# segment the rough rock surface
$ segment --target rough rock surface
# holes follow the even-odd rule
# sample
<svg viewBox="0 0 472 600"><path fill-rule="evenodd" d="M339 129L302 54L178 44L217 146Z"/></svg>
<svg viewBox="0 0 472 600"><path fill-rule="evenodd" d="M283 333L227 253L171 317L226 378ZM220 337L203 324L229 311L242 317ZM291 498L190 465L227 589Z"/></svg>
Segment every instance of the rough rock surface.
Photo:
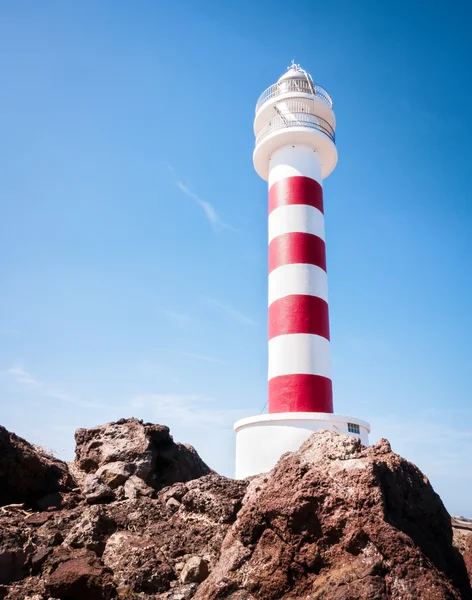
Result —
<svg viewBox="0 0 472 600"><path fill-rule="evenodd" d="M468 573L471 584L472 584L472 519L467 519L463 517L452 517L453 535L453 543L463 556L465 565Z"/></svg>
<svg viewBox="0 0 472 600"><path fill-rule="evenodd" d="M238 482L212 473L191 448L174 443L167 428L130 419L77 433L77 456L71 469L82 490L69 493L61 507L40 511L34 504L0 506L0 600L108 600L115 597L130 600L303 600L384 600L472 599L465 563L472 554L468 536L455 534L456 549L452 542L451 519L423 474L417 468L392 452L386 440L366 449L355 439L325 431L314 434L298 452L285 455L270 474ZM114 494L91 503L87 487L91 476ZM14 498L20 503L31 496L27 488Z"/></svg>
<svg viewBox="0 0 472 600"><path fill-rule="evenodd" d="M180 579L182 583L200 583L206 579L209 573L207 564L205 560L198 556L193 556L186 562L180 574Z"/></svg>
<svg viewBox="0 0 472 600"><path fill-rule="evenodd" d="M141 495L152 496L153 492L177 482L185 482L209 474L211 471L191 446L174 442L167 426L145 423L137 419L131 418L88 429L78 429L75 435L76 445L76 458L70 469L80 484L88 503L106 502L113 499L134 498Z"/></svg>
<svg viewBox="0 0 472 600"><path fill-rule="evenodd" d="M285 455L266 479L259 484L241 510L223 545L219 563L194 597L200 600L216 600L222 598L242 598L264 600L279 598L376 599L422 599L471 598L472 594L462 558L453 545L450 519L441 501L424 476L416 467L392 452L387 441L383 440L373 447L365 448L354 438L323 431L315 434L295 453Z"/></svg>
<svg viewBox="0 0 472 600"><path fill-rule="evenodd" d="M74 487L74 483L69 473L66 463L48 455L22 438L17 436L13 433L8 432L4 427L0 426L0 505L16 503L23 503L32 507L38 507L38 502L48 496L54 496L53 504L61 504L60 493L69 491Z"/></svg>

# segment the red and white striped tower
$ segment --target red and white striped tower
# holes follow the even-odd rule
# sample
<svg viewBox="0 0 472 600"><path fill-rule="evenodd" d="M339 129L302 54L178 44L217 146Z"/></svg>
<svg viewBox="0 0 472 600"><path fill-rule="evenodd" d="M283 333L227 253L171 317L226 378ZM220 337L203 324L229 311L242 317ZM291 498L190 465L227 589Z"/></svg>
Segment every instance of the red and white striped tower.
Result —
<svg viewBox="0 0 472 600"><path fill-rule="evenodd" d="M337 162L337 150L335 144L335 117L331 98L326 90L314 82L309 74L293 63L284 75L261 95L256 105L254 166L258 174L269 183L268 240L269 244L268 321L269 328L268 397L269 413L241 420L236 423L236 477L241 478L270 470L284 452L297 449L310 434L319 429L328 429L360 437L364 444L368 444L369 424L357 418L333 414L332 386L330 368L330 347L323 196L322 182L333 170Z"/></svg>

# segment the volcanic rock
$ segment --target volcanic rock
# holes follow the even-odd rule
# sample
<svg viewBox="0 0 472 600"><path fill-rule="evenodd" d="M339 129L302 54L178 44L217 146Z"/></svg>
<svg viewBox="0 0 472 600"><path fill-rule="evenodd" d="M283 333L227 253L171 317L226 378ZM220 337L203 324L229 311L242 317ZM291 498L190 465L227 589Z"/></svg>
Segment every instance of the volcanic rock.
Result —
<svg viewBox="0 0 472 600"><path fill-rule="evenodd" d="M52 596L66 600L107 600L115 596L115 590L110 572L106 570L94 554L85 552L78 552L71 556L67 561L61 562L48 578L46 584L47 592Z"/></svg>
<svg viewBox="0 0 472 600"><path fill-rule="evenodd" d="M453 545L450 519L440 499L422 473L413 465L392 452L387 441L365 449L357 439L321 430L309 438L298 452L286 454L265 480L244 504L223 543L219 563L196 593L195 600L234 599L236 591L244 597L260 600L312 598L316 599L429 600L471 598L472 594L463 560Z"/></svg>
<svg viewBox="0 0 472 600"><path fill-rule="evenodd" d="M123 496L132 497L139 495L149 495L153 490L157 491L166 486L198 478L211 472L209 468L200 458L191 446L174 442L167 427L143 422L137 419L131 418L88 429L78 429L75 435L76 443L76 457L71 469L77 479L82 485L87 476L93 475L95 488L100 484L114 490L132 480L126 491L121 491ZM94 494L93 502L101 499ZM101 488L103 492L106 496L105 488Z"/></svg>
<svg viewBox="0 0 472 600"><path fill-rule="evenodd" d="M163 592L169 589L170 583L175 577L172 567L153 538L144 534L125 531L117 531L108 539L102 559L105 565L113 571L116 585L120 587L127 587L138 593L144 592L149 593Z"/></svg>
<svg viewBox="0 0 472 600"><path fill-rule="evenodd" d="M76 460L70 467L82 490L60 490L65 499L59 507L37 513L37 504L0 506L0 599L5 600L107 600L115 597L127 600L357 600L423 600L472 599L466 566L472 564L472 539L455 525L454 547L450 517L426 478L415 466L393 453L385 439L370 448L362 447L357 439L325 431L314 434L298 452L285 454L271 472L240 482L213 473L190 447L174 443L167 428L130 419L79 432ZM90 481L109 490L110 495L90 505ZM32 463L43 461L43 454L28 445L28 452L37 452ZM24 487L22 498L29 497L30 490ZM13 486L17 477L9 471ZM64 465L64 480L70 478Z"/></svg>
<svg viewBox="0 0 472 600"><path fill-rule="evenodd" d="M205 560L198 556L193 556L186 562L184 566L180 575L180 581L185 584L186 583L200 583L207 578L209 573L207 564Z"/></svg>
<svg viewBox="0 0 472 600"><path fill-rule="evenodd" d="M95 473L95 476L99 478L107 485L111 488L114 489L121 485L123 485L136 469L132 463L122 462L113 462L102 465Z"/></svg>
<svg viewBox="0 0 472 600"><path fill-rule="evenodd" d="M461 553L464 559L464 562L469 575L469 579L472 585L472 519L467 519L463 517L452 517L451 520L453 528L453 533L454 535L453 542L455 546Z"/></svg>
<svg viewBox="0 0 472 600"><path fill-rule="evenodd" d="M7 431L4 427L0 426L0 506L16 503L23 503L27 506L36 507L37 503L44 497L62 491L69 491L75 486L68 469L67 464L49 455L20 437Z"/></svg>
<svg viewBox="0 0 472 600"><path fill-rule="evenodd" d="M104 482L95 474L89 474L83 480L82 487L82 491L88 503L92 504L109 501L115 499L115 494L109 485Z"/></svg>

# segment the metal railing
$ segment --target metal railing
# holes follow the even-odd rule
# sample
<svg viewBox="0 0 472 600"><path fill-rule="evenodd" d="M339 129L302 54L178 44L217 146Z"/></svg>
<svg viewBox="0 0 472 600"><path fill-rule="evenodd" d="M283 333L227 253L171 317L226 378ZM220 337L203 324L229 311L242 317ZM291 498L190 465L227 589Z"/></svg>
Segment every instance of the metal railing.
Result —
<svg viewBox="0 0 472 600"><path fill-rule="evenodd" d="M275 131L282 129L293 127L307 127L315 129L325 134L335 143L335 133L331 125L325 120L313 114L303 112L301 113L292 113L275 116L266 122L257 133L256 138L256 145L260 143L266 136Z"/></svg>
<svg viewBox="0 0 472 600"><path fill-rule="evenodd" d="M323 87L316 83L309 81L305 78L297 78L295 79L286 79L272 85L263 92L259 98L256 105L256 113L262 105L270 99L278 96L282 94L298 92L309 94L313 94L324 102L332 109L333 103L331 97L327 91Z"/></svg>

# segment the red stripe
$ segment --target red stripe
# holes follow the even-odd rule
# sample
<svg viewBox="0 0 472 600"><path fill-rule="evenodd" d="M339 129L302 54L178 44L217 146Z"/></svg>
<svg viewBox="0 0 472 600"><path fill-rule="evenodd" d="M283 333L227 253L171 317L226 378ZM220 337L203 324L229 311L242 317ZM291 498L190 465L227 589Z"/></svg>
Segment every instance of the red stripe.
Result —
<svg viewBox="0 0 472 600"><path fill-rule="evenodd" d="M268 256L269 273L276 268L282 265L291 264L309 264L316 265L326 271L326 253L325 242L317 236L309 233L294 232L279 235L272 240L269 245Z"/></svg>
<svg viewBox="0 0 472 600"><path fill-rule="evenodd" d="M323 193L321 185L312 178L301 176L295 176L282 179L278 181L269 188L269 214L276 208L287 205L300 204L304 204L312 206L323 212Z"/></svg>
<svg viewBox="0 0 472 600"><path fill-rule="evenodd" d="M332 380L318 375L298 374L294 375L284 375L273 378L269 381L268 389L269 393L269 413L296 412L314 412L333 413Z"/></svg>
<svg viewBox="0 0 472 600"><path fill-rule="evenodd" d="M300 333L318 335L330 340L329 327L329 316L328 305L325 300L315 296L303 295L290 295L281 298L275 301L269 306L268 317L268 334L269 340L277 336L287 334L295 334Z"/></svg>

